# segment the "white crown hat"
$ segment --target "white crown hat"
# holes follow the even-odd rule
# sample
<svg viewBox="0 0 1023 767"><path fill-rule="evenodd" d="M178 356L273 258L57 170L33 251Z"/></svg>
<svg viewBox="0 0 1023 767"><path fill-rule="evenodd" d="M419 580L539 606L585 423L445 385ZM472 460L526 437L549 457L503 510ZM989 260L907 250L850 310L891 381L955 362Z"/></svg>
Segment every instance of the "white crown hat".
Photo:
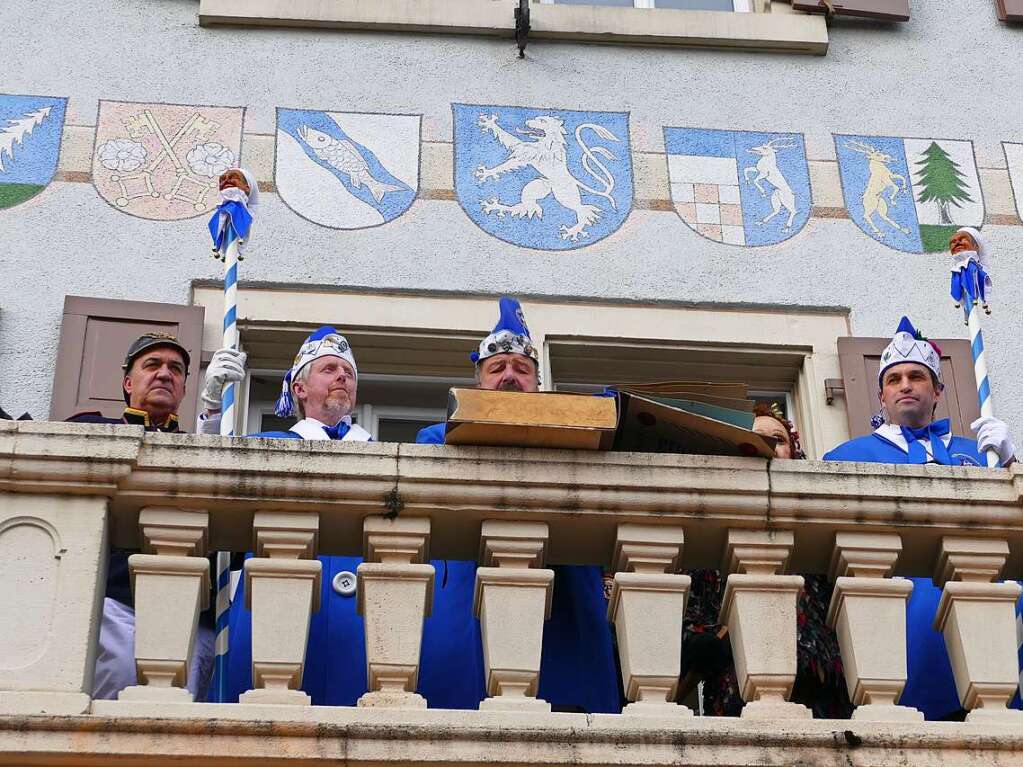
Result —
<svg viewBox="0 0 1023 767"><path fill-rule="evenodd" d="M503 297L499 301L500 317L491 334L482 340L477 351L470 353L470 359L477 364L488 357L503 353L517 353L528 357L539 365L538 353L530 337L520 303L515 298Z"/></svg>
<svg viewBox="0 0 1023 767"><path fill-rule="evenodd" d="M942 379L940 364L940 350L931 342L923 337L914 327L907 317L903 317L891 342L885 349L881 356L878 375L878 384L880 389L883 375L888 368L901 363L915 363L923 365L933 372L940 384Z"/></svg>
<svg viewBox="0 0 1023 767"><path fill-rule="evenodd" d="M297 410L291 390L291 386L299 372L308 364L321 357L335 356L345 360L352 366L357 380L358 372L353 352L347 340L333 326L323 326L311 334L300 348L291 368L286 374L282 383L282 392L275 406L275 414L282 418L295 415Z"/></svg>

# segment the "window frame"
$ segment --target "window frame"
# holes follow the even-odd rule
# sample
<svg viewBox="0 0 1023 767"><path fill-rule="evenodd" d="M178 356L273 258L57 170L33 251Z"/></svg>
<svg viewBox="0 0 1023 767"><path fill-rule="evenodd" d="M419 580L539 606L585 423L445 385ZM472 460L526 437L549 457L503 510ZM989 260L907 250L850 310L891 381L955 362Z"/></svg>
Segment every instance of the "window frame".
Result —
<svg viewBox="0 0 1023 767"><path fill-rule="evenodd" d="M838 352L838 338L850 336L848 309L841 307L806 309L770 306L696 306L682 303L575 300L561 298L520 296L537 347L540 351L542 388L550 391L556 384L552 376L551 347L567 339L580 339L597 344L610 336L625 344L706 348L711 351L734 349L754 354L779 352L802 359L791 388L789 409L800 430L808 457L815 458L849 438L844 400L838 397L831 406L826 404L825 381L842 378ZM457 339L464 347L464 381L473 375L467 356L473 342L489 333L496 318L496 296L398 291L377 291L248 284L238 288L239 320L243 344L250 333L286 329L297 336L325 323L333 323L349 335L378 333L386 329L408 337L409 349L415 349L424 338ZM194 281L192 303L206 307L205 341L211 352L217 349L223 305L223 287L216 281ZM247 397L248 387L243 385L240 396Z"/></svg>
<svg viewBox="0 0 1023 767"><path fill-rule="evenodd" d="M532 0L530 40L550 40L636 45L736 48L825 55L830 41L825 18L820 14L795 11L787 5L766 0L741 0L751 5L751 12L666 9L648 8L646 13L636 13L636 8L562 5ZM462 34L512 39L515 27L513 11L518 0L419 0L414 4L403 0L352 0L330 4L317 0L245 0L200 0L199 22L202 27L233 26L297 27L423 34Z"/></svg>

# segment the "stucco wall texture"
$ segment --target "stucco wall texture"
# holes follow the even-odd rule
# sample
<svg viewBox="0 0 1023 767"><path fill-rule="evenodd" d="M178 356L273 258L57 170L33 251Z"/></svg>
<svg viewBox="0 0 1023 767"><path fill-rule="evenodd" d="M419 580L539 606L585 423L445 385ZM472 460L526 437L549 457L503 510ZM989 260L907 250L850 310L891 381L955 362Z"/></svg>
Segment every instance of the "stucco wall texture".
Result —
<svg viewBox="0 0 1023 767"><path fill-rule="evenodd" d="M998 23L990 0L914 1L912 22L901 25L836 21L827 56L626 47L534 42L521 62L512 42L469 37L393 35L325 31L199 27L195 0L66 0L54 3L8 0L3 9L4 50L0 92L69 96L67 124L94 126L98 99L246 106L245 134L273 134L276 106L424 114L423 140L451 142L451 102L631 112L632 150L663 153L662 126L802 132L811 160L835 160L831 132L973 139L979 167L1005 167L1001 141L1023 141L1018 75L1023 69L1023 30ZM598 244L567 252L540 252L515 247L483 233L453 201L419 199L405 215L383 227L349 232L325 229L295 216L275 195L267 193L243 281L668 301L848 307L854 335L889 335L904 312L931 337L967 337L963 322L948 297L948 255L900 253L876 243L846 219L812 218L802 232L780 245L753 249L716 244L692 232L673 211L634 210L620 230ZM90 184L55 182L37 197L0 215L0 404L10 412L47 416L62 305L65 294L186 303L193 279L219 277L219 263L210 258L202 218L162 224L119 213L100 198ZM1023 344L1020 332L1022 226L989 226L996 310L985 326L995 408L1023 441Z"/></svg>

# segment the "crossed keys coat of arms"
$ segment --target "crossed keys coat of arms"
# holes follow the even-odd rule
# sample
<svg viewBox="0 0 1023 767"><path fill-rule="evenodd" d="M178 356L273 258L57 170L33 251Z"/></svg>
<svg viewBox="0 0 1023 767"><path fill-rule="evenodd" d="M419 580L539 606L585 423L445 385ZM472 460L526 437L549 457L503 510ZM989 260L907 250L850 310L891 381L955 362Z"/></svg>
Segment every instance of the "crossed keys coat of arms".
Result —
<svg viewBox="0 0 1023 767"><path fill-rule="evenodd" d="M239 108L100 101L93 164L94 184L100 195L119 210L145 219L170 220L190 218L211 212L218 205L217 180L222 172L238 164L244 109Z"/></svg>

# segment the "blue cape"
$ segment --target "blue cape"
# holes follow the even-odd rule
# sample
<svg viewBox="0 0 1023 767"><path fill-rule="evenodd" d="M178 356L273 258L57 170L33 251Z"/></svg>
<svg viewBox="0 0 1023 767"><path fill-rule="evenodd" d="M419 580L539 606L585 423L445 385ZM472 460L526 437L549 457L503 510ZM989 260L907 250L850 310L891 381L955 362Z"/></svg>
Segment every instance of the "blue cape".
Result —
<svg viewBox="0 0 1023 767"><path fill-rule="evenodd" d="M907 606L907 630L908 680L899 703L922 710L928 720L940 720L958 712L961 708L943 635L932 627L941 592L929 578L912 578L913 588ZM898 464L910 464L908 453L877 434L871 434L848 441L824 455L824 461L853 461ZM986 466L974 440L953 436L948 446L949 453L956 465Z"/></svg>

